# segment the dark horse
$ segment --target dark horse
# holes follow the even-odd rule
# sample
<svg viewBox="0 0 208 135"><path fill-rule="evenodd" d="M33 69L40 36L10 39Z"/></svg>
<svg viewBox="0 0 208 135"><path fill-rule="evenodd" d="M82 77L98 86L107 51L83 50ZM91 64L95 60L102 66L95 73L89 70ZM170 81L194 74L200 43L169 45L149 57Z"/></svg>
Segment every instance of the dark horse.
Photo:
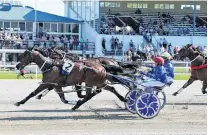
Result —
<svg viewBox="0 0 208 135"><path fill-rule="evenodd" d="M74 110L78 108L83 104L100 92L94 91L92 91L91 87L96 86L98 90L102 88L103 89L113 92L121 101L126 101L124 97L119 94L118 93L115 89L115 88L110 86L105 83L106 81L109 77L106 73L104 68L100 65L94 63L84 62L75 62L75 65L72 70L69 76L68 75L66 79L61 73L61 70L59 66L60 65L54 65L54 61L52 59L44 57L44 56L37 51L33 51L32 49L27 49L20 57L20 63L16 65L17 70L22 69L29 64L33 62L36 63L43 73L42 84L40 84L38 88L31 93L25 98L19 102L15 103L16 106L23 104L30 99L30 98L35 96L42 91L51 87L55 88L56 92L58 92L59 95L63 103L67 103L69 102L65 99L64 94L62 88L63 87L74 85L85 82L86 86L87 86L86 90L86 94L84 98L83 99L78 101L74 107L72 109Z"/></svg>
<svg viewBox="0 0 208 135"><path fill-rule="evenodd" d="M102 57L97 57L99 58L92 58L85 60L85 62L101 64L105 69L107 72L116 75L118 75L118 72L120 75L124 75L129 76L132 74L136 73L136 71L135 66L137 65L131 64L126 64L118 63L115 59ZM66 53L60 49L58 48L53 49L49 48L43 50L43 49L36 48L35 50L38 51L45 56L59 61L65 58L69 58L74 60L75 63L77 60L77 58L75 54ZM81 87L81 83L77 84L79 85L75 85L75 89L77 90L77 96L80 98L84 98L85 96L86 95L82 95ZM44 96L51 90L54 88L52 87L51 87L46 90L48 91L45 91L36 97L37 99L41 99ZM108 79L110 82L115 83L122 83L117 79L113 77L110 78L112 79ZM132 70L128 72L125 71L126 68L130 68ZM119 66L122 65L123 67Z"/></svg>
<svg viewBox="0 0 208 135"><path fill-rule="evenodd" d="M205 56L196 50L197 49L190 44L187 44L189 45L183 47L179 52L179 56L182 60L187 57L191 60L191 75L189 79L183 86L183 87L173 94L175 96L180 93L184 89L194 82L194 81L199 80L203 82L202 93L205 94L208 92L206 91L207 85L207 60L206 56Z"/></svg>

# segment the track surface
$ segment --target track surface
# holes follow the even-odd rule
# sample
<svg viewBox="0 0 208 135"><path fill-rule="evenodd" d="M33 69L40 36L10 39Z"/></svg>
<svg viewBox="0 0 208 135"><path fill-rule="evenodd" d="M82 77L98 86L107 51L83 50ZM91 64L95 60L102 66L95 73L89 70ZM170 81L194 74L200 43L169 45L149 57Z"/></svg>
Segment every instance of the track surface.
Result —
<svg viewBox="0 0 208 135"><path fill-rule="evenodd" d="M178 90L186 81L175 81L170 88L165 89L167 96L168 104L160 112L158 116L153 119L148 120L140 118L138 115L129 113L128 111L124 110L124 106L114 95L109 92L104 91L76 111L71 111L72 105L64 104L60 101L58 96L53 90L40 101L34 98L28 101L26 104L19 107L14 106L13 103L22 99L35 89L38 85L37 81L33 80L1 80L0 83L1 90L0 97L0 135L6 134L7 135L12 134L17 135L32 134L39 135L43 134L56 135L62 134L73 135L91 135L89 134L98 135L105 135L109 134L116 135L140 135L150 134L154 135L161 134L167 135L172 134L185 134L183 135L199 134L203 135L207 134L207 96L201 94L201 82L196 82L175 98L171 95L174 91ZM77 100L75 92L71 94L66 94L66 99L73 101ZM116 84L116 88L122 95L126 94L127 90Z"/></svg>

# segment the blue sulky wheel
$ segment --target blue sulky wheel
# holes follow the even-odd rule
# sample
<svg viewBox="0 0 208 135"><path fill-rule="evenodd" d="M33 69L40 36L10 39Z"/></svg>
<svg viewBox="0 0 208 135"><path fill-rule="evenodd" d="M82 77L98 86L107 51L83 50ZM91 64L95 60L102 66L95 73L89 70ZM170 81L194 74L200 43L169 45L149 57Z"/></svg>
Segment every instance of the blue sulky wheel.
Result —
<svg viewBox="0 0 208 135"><path fill-rule="evenodd" d="M128 101L124 103L127 110L132 113L135 114L136 114L136 112L135 105L136 101L141 94L141 90L132 90L130 91L126 94L125 99Z"/></svg>
<svg viewBox="0 0 208 135"><path fill-rule="evenodd" d="M157 91L153 92L155 93L155 96L156 94L159 99L161 104L160 110L161 109L165 106L166 102L166 95L164 91L159 92Z"/></svg>
<svg viewBox="0 0 208 135"><path fill-rule="evenodd" d="M143 94L139 97L138 98L136 101L136 106L135 104L137 114L141 117L146 119L150 119L154 117L159 113L161 105L160 106L160 101L158 97L154 94L150 93L145 93Z"/></svg>

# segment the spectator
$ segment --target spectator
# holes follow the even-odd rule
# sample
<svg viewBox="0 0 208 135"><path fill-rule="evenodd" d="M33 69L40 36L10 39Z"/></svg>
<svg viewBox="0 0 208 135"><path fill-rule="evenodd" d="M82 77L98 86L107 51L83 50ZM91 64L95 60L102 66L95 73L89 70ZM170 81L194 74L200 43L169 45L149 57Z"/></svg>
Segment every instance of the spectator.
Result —
<svg viewBox="0 0 208 135"><path fill-rule="evenodd" d="M69 46L70 50L73 50L74 46L74 38L72 36L70 39L70 48Z"/></svg>
<svg viewBox="0 0 208 135"><path fill-rule="evenodd" d="M111 49L114 50L115 48L115 40L113 36L112 35L111 42Z"/></svg>
<svg viewBox="0 0 208 135"><path fill-rule="evenodd" d="M130 40L129 44L130 48L133 48L134 46L134 44L132 40Z"/></svg>
<svg viewBox="0 0 208 135"><path fill-rule="evenodd" d="M85 48L88 52L89 43L88 39L86 39Z"/></svg>
<svg viewBox="0 0 208 135"><path fill-rule="evenodd" d="M105 51L106 49L105 45L106 41L104 37L103 36L102 43L102 47Z"/></svg>

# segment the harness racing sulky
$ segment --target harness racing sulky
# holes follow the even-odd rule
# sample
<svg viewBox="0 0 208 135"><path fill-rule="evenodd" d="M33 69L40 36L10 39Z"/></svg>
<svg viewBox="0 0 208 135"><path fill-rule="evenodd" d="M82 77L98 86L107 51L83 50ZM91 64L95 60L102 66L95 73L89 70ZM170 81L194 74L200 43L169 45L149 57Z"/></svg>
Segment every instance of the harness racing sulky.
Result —
<svg viewBox="0 0 208 135"><path fill-rule="evenodd" d="M99 57L85 60L77 60L77 58L74 54L66 53L59 48L50 48L43 50L36 48L28 48L20 57L20 62L16 66L17 69L20 70L31 63L36 63L42 72L42 81L38 87L24 99L20 101L15 103L16 107L22 105L34 96L38 99L46 95L49 91L54 89L59 96L62 102L66 104L70 104L70 102L65 99L65 93L76 92L78 97L80 98L72 109L72 110L76 110L82 105L98 94L103 90L106 90L111 92L117 96L124 103L127 110L132 113L137 113L141 117L146 119L150 119L158 115L161 109L165 106L166 102L166 96L163 90L166 86L170 86L173 82L173 79L167 79L165 75L163 78L162 83L154 76L145 73L141 71L137 72L136 68L140 68L143 63L136 64L134 63L126 64L120 63L113 59ZM164 61L161 57L157 57L153 60L157 63L157 67L155 72L162 73L166 70L163 68ZM130 91L124 97L119 94L113 86L115 84L119 84L123 86ZM72 90L68 91L63 91L62 88L72 86ZM83 91L87 91L85 95L81 95ZM143 65L148 67L150 65ZM37 94L42 93L39 95Z"/></svg>

